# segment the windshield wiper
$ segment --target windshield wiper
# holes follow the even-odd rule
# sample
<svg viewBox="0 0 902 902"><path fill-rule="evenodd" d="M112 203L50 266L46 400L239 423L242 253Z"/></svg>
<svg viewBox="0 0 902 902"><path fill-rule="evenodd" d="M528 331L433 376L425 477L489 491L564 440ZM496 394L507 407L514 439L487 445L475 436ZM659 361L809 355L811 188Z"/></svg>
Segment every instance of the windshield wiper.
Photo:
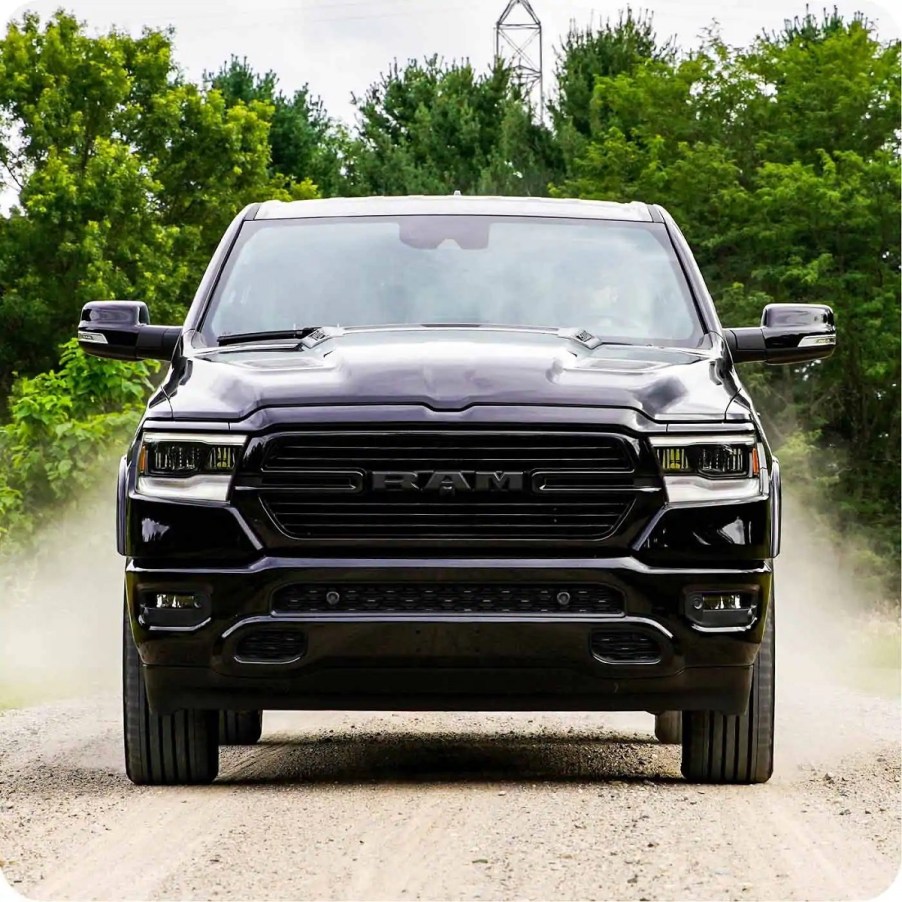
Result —
<svg viewBox="0 0 902 902"><path fill-rule="evenodd" d="M256 342L293 339L302 340L321 329L318 325L300 329L263 331L246 333L236 333L226 334L218 337L217 342L219 346Z"/></svg>

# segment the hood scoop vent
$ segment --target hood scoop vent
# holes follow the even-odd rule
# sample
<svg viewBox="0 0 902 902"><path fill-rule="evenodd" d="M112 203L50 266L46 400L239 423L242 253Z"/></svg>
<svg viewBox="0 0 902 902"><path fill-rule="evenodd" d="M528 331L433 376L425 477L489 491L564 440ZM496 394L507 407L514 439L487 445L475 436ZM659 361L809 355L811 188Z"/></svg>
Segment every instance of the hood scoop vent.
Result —
<svg viewBox="0 0 902 902"><path fill-rule="evenodd" d="M602 342L599 338L583 328L565 329L559 330L557 334L561 337L565 338L569 338L578 342L588 349L593 350L601 346Z"/></svg>

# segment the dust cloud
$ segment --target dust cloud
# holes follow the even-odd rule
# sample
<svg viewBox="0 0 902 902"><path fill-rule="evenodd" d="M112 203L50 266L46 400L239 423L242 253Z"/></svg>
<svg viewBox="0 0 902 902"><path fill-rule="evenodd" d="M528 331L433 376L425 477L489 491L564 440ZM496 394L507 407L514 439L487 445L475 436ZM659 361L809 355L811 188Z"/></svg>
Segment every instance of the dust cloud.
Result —
<svg viewBox="0 0 902 902"><path fill-rule="evenodd" d="M842 769L841 763L863 753L871 739L880 739L898 748L902 724L902 710L897 703L900 690L900 629L897 600L868 596L844 566L842 548L828 530L814 526L803 504L791 496L784 499L783 546L775 565L776 623L777 630L775 779L791 779L796 769L808 769L813 757ZM867 735L862 735L862 723L866 724Z"/></svg>
<svg viewBox="0 0 902 902"><path fill-rule="evenodd" d="M816 527L806 513L804 505L791 496L784 498L782 550L775 564L775 583L780 664L789 673L800 671L830 682L849 683L862 675L860 671L886 664L886 649L899 639L900 630L898 600L869 594L868 587L845 567L845 558L838 541L822 526Z"/></svg>
<svg viewBox="0 0 902 902"><path fill-rule="evenodd" d="M120 672L122 594L124 561L115 550L115 496L116 474L113 468L98 487L58 521L42 531L32 552L0 567L0 706L35 703L44 700L116 689Z"/></svg>

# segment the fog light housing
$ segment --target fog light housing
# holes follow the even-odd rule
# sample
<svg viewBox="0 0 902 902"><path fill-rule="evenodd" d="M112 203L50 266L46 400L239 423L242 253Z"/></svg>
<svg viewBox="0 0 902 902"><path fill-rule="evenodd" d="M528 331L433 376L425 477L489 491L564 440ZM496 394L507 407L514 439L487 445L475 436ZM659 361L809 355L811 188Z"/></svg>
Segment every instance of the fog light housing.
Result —
<svg viewBox="0 0 902 902"><path fill-rule="evenodd" d="M144 628L159 629L189 630L198 628L208 621L211 607L206 595L194 592L164 591L141 591L139 598L138 621Z"/></svg>
<svg viewBox="0 0 902 902"><path fill-rule="evenodd" d="M721 590L695 589L687 591L684 601L684 613L697 627L707 630L726 630L747 629L755 623L758 613L758 594L756 589L737 589Z"/></svg>
<svg viewBox="0 0 902 902"><path fill-rule="evenodd" d="M199 609L201 606L201 600L195 594L163 593L157 593L155 597L155 607L159 609Z"/></svg>

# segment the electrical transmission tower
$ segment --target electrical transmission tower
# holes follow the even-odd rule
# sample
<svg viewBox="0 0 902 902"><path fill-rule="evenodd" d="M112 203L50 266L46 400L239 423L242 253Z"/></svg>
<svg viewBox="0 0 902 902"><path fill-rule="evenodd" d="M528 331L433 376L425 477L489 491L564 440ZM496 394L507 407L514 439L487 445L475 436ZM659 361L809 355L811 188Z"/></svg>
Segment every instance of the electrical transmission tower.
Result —
<svg viewBox="0 0 902 902"><path fill-rule="evenodd" d="M496 58L505 60L511 67L515 81L520 87L524 96L537 108L540 118L544 110L542 25L529 0L509 0L504 11L496 23Z"/></svg>

